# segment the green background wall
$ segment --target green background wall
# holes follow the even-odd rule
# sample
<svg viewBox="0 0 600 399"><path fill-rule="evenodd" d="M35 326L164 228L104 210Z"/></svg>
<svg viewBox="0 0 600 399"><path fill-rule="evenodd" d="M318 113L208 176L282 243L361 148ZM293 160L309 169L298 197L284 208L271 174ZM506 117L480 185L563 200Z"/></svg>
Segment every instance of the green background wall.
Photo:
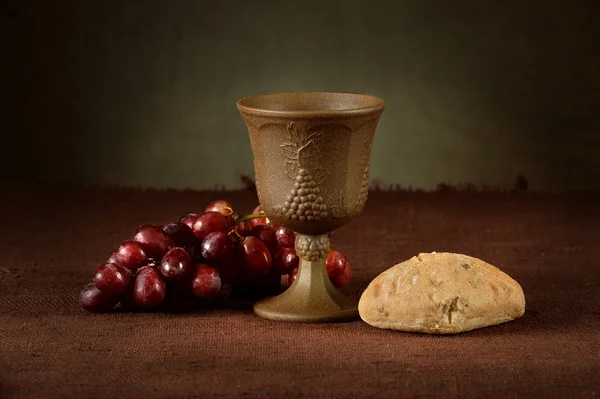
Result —
<svg viewBox="0 0 600 399"><path fill-rule="evenodd" d="M253 174L251 152L245 128L234 104L239 97L267 92L303 90L330 90L364 92L382 96L388 103L378 129L372 155L372 177L387 183L431 189L440 182L470 182L510 188L518 172L524 173L534 190L600 189L600 97L600 26L596 1L321 1L286 2L282 1L110 0L21 1L5 0L0 3L1 86L2 174L11 178L177 188L241 187L240 174Z"/></svg>

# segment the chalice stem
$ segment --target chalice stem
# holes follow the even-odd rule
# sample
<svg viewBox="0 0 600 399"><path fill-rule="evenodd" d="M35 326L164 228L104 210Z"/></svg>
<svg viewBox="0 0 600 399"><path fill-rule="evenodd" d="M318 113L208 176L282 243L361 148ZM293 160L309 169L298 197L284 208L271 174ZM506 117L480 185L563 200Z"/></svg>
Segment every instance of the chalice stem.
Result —
<svg viewBox="0 0 600 399"><path fill-rule="evenodd" d="M278 296L265 299L257 302L254 307L255 312L260 316L268 319L282 321L315 322L347 321L356 319L358 315L356 300L348 297L337 290L329 280L325 262L329 249L329 239L327 235L314 236L298 234L296 240L296 250L300 258L299 270L295 281L285 292Z"/></svg>

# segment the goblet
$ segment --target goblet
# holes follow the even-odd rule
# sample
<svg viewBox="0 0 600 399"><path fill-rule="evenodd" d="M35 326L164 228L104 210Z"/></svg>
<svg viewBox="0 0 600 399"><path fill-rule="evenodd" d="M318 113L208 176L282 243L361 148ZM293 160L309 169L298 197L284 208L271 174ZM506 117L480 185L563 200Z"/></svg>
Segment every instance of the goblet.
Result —
<svg viewBox="0 0 600 399"><path fill-rule="evenodd" d="M337 290L329 280L325 263L330 248L328 232L344 225L361 212L367 199L369 182L370 152L377 124L385 105L384 100L375 96L351 93L321 92L292 92L245 97L236 103L248 129L254 158L255 178L259 201L267 215L273 222L291 229L297 233L295 247L301 262L295 282L282 294L255 302L254 312L264 318L278 321L321 322L353 320L358 317L357 299L348 297Z"/></svg>

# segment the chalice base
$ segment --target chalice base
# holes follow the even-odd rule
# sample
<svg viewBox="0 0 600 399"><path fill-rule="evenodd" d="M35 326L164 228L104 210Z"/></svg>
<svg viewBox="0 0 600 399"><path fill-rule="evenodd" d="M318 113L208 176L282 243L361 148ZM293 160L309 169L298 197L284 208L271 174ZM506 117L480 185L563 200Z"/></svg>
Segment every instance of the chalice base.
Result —
<svg viewBox="0 0 600 399"><path fill-rule="evenodd" d="M322 322L335 322L352 321L358 319L358 300L348 297L336 289L329 280L325 265L325 261L322 259L317 261L301 260L300 267L296 280L285 292L277 296L266 298L255 303L254 312L260 317L271 320L278 321L317 323Z"/></svg>

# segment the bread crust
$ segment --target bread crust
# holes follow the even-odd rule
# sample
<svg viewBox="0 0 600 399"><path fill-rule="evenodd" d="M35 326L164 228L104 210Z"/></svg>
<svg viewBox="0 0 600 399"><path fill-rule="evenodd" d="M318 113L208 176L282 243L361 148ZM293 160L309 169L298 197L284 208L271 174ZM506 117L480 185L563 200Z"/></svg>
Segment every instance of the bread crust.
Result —
<svg viewBox="0 0 600 399"><path fill-rule="evenodd" d="M378 328L435 334L454 334L510 321L523 316L525 309L525 296L520 284L496 267L480 259L462 254L432 252L420 254L390 268L374 279L363 293L359 303L359 314L366 323Z"/></svg>

